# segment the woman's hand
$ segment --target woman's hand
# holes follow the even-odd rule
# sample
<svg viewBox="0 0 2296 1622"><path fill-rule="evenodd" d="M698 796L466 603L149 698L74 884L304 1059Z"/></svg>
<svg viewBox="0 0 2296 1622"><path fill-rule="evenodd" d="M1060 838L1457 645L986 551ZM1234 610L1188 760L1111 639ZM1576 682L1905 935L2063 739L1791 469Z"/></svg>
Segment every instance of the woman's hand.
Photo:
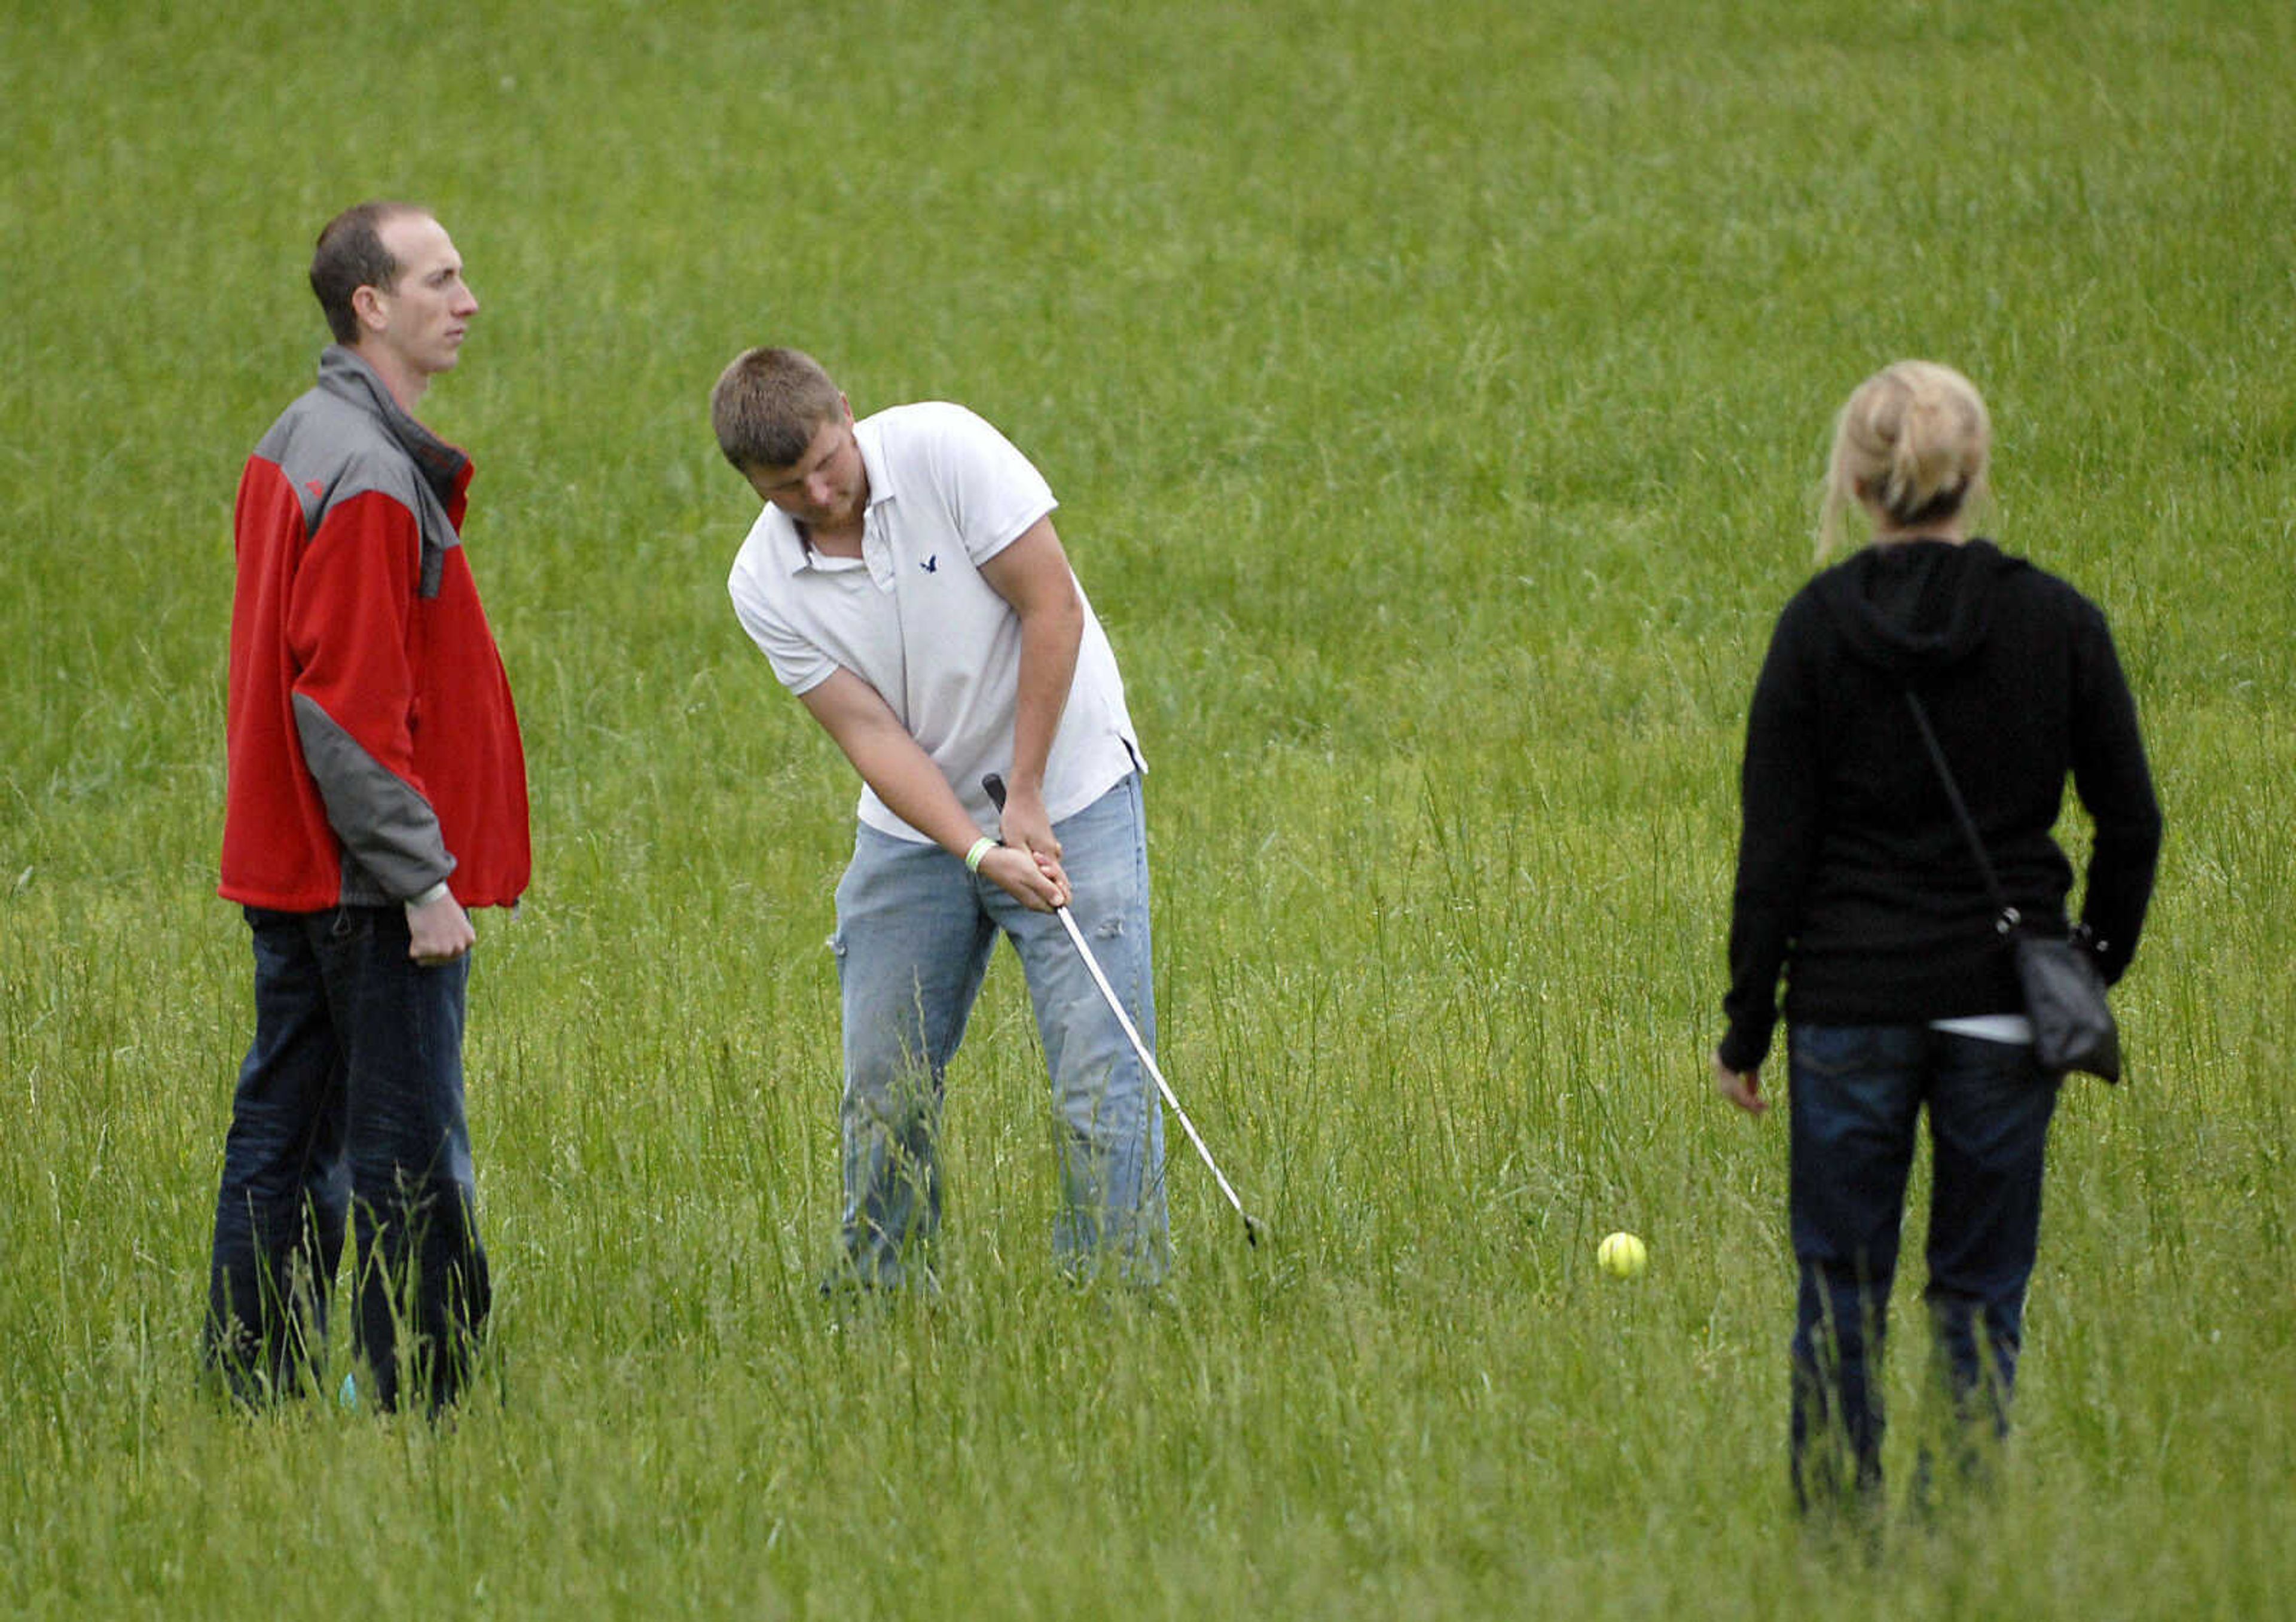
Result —
<svg viewBox="0 0 2296 1622"><path fill-rule="evenodd" d="M1721 1098L1749 1115L1759 1116L1768 1109L1770 1102L1760 1095L1759 1089L1759 1068L1740 1072L1727 1068L1718 1053L1713 1061L1713 1072L1716 1090Z"/></svg>

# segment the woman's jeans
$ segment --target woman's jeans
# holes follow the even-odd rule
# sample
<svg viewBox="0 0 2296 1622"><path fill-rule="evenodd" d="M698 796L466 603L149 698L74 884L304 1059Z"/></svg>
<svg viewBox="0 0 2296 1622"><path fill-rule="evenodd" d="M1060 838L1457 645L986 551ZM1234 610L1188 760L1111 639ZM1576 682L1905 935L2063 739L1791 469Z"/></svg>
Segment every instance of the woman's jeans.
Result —
<svg viewBox="0 0 2296 1622"><path fill-rule="evenodd" d="M1792 1461L1796 1500L1804 1507L1868 1495L1879 1488L1884 1420L1881 1378L1888 1303L1898 1262L1904 1198L1921 1109L1927 1105L1934 1171L1924 1295L1936 1335L1939 1375L1951 1401L1961 1463L1974 1466L1978 1437L2005 1437L2021 1337L2022 1308L2038 1246L2045 1142L2059 1085L2035 1066L2030 1048L1913 1025L1834 1026L1796 1025L1790 1031L1791 1218L1800 1274L1798 1325L1792 1342Z"/></svg>
<svg viewBox="0 0 2296 1622"><path fill-rule="evenodd" d="M216 1214L206 1351L238 1396L250 1402L294 1390L319 1357L348 1216L357 1235L355 1353L368 1364L374 1402L386 1409L400 1404L402 1373L412 1379L411 1399L434 1409L453 1399L463 1381L491 1301L487 1259L478 1239L461 1057L469 959L429 968L412 962L402 907L348 907L308 914L248 909L255 964L256 1035L237 1079Z"/></svg>
<svg viewBox="0 0 2296 1622"><path fill-rule="evenodd" d="M1053 1231L1056 1256L1079 1272L1112 1259L1126 1278L1159 1280L1169 1265L1161 1116L1155 1089L1056 916L1033 911L939 847L894 838L863 825L835 899L844 1044L842 1249L850 1277L865 1287L898 1286L938 1228L942 1196L938 1148L945 1070L959 1043L999 932L1012 941L1021 959L1050 1074L1062 1205ZM1072 892L1070 912L1144 1043L1155 1042L1147 860L1139 778L1134 773L1086 809L1055 826Z"/></svg>

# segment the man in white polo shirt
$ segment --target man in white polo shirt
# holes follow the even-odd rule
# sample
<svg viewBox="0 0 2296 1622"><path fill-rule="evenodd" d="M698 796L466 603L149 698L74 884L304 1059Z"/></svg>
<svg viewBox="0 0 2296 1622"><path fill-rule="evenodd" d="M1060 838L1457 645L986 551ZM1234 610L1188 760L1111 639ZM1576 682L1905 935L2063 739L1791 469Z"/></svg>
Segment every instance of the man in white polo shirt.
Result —
<svg viewBox="0 0 2296 1622"><path fill-rule="evenodd" d="M989 424L953 403L897 406L856 422L844 395L814 359L791 349L750 349L729 365L712 392L712 419L721 450L765 501L728 580L736 614L785 685L843 750L863 778L855 852L835 894L844 1051L842 1248L851 1280L868 1288L898 1286L917 1269L939 1221L939 1130L944 1071L960 1040L998 932L1013 941L1024 968L1054 1085L1063 1200L1054 1242L1062 1263L1082 1272L1107 1260L1133 1280L1160 1280L1168 1262L1161 1120L1152 1083L1052 911L1067 904L1144 1042L1154 1043L1148 880L1138 752L1113 655L1054 531L1052 491L1036 468ZM992 772L1008 787L1001 821L981 783Z"/></svg>

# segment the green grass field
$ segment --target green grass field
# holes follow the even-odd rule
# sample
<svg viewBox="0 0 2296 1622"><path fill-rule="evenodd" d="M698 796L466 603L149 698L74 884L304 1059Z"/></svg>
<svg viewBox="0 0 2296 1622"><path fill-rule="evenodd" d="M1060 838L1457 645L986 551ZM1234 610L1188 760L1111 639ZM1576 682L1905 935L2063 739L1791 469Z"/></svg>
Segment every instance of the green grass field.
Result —
<svg viewBox="0 0 2296 1622"><path fill-rule="evenodd" d="M592 0L561 5L183 8L11 0L0 12L0 1614L31 1616L1325 1616L2252 1618L2296 1614L2296 932L2291 471L2296 471L2296 12L2243 1L1267 1L1200 11L1078 0L886 0L787 9ZM2135 1059L2128 1086L2075 1085L2058 1120L2015 1442L1999 1494L1849 1560L1800 1536L1784 1490L1785 1133L1710 1097L1743 708L1773 614L1808 572L1815 482L1833 409L1866 373L1906 353L1960 365L1995 408L1998 534L2104 605L2139 698L2170 827L2151 934L2118 1001ZM195 1345L228 1090L250 1026L245 926L215 895L231 502L241 464L324 341L301 276L322 220L378 193L437 207L486 307L427 416L480 461L467 540L522 707L537 812L537 882L518 920L482 919L468 1062L497 1314L486 1386L447 1429L308 1407L250 1420L201 1394ZM835 1216L836 1019L828 896L850 841L850 774L739 632L722 582L754 505L709 440L706 391L736 349L770 340L820 354L863 410L921 397L965 400L1029 450L1063 498L1060 530L1119 650L1148 753L1164 1068L1272 1236L1255 1252L1174 1133L1175 1280L1154 1298L1063 1286L1047 1259L1054 1188L1039 1055L1008 956L951 1076L947 1298L840 1318L812 1294ZM1890 1371L1898 1480L1922 1429L1919 1263L1908 1260ZM1616 1285L1593 1258L1612 1228L1648 1239L1649 1274Z"/></svg>

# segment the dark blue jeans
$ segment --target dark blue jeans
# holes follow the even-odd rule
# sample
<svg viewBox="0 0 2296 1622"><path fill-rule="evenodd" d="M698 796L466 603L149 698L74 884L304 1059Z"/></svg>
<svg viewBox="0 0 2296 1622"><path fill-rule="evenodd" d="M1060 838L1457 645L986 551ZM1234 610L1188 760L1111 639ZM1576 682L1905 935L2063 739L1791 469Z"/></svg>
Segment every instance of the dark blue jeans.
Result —
<svg viewBox="0 0 2296 1622"><path fill-rule="evenodd" d="M403 908L354 907L307 914L248 909L255 966L256 1034L238 1077L217 1207L206 1340L208 1357L245 1401L295 1391L319 1355L348 1218L357 1239L355 1354L367 1363L374 1402L391 1409L406 1396L433 1409L453 1400L466 1378L491 1298L487 1261L478 1238L461 1058L469 959L431 968L413 963Z"/></svg>
<svg viewBox="0 0 2296 1622"><path fill-rule="evenodd" d="M1880 1386L1889 1299L1898 1263L1904 1196L1924 1105L1932 1145L1933 1184L1924 1295L1936 1336L1939 1369L1964 1443L1980 1431L2005 1437L2021 1337L2023 1302L2037 1254L2046 1136L2058 1086L2034 1066L2030 1048L1935 1031L1925 1025L1834 1026L1797 1025L1790 1030L1791 1223L1800 1275L1798 1323L1792 1344L1792 1461L1796 1501L1803 1507L1872 1496L1881 1486L1884 1414Z"/></svg>

